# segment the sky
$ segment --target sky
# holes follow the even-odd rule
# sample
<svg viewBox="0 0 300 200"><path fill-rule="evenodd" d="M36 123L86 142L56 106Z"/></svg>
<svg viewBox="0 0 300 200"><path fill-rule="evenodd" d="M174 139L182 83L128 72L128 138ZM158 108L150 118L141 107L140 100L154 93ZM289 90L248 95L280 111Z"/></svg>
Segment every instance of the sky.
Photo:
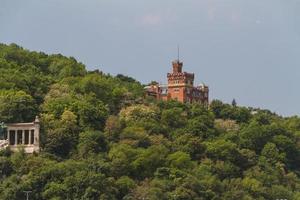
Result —
<svg viewBox="0 0 300 200"><path fill-rule="evenodd" d="M86 65L89 70L97 69L113 75L121 73L132 77L145 84L155 80L161 83L166 83L166 73L171 72L171 61L177 58L177 45L180 45L180 58L184 65L184 71L195 73L195 83L199 84L203 82L210 87L210 99L219 99L230 104L234 97L239 105L269 109L283 116L300 115L300 109L300 54L300 0L154 0L148 1L132 0L5 0L0 0L0 43L10 44L15 43L29 50L42 51L49 54L58 53L68 56L72 56Z"/></svg>

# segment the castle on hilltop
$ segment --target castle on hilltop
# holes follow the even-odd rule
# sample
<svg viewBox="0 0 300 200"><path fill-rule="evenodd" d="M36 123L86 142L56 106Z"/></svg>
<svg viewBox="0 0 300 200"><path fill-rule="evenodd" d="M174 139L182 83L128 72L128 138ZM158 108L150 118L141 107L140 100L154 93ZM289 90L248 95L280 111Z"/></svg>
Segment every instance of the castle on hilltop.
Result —
<svg viewBox="0 0 300 200"><path fill-rule="evenodd" d="M159 100L175 100L179 101L183 103L192 103L196 102L200 103L204 105L208 105L209 101L209 88L204 83L199 86L194 87L194 73L188 73L182 71L183 63L179 59L172 62L173 68L172 73L168 73L167 76L168 81L167 85L161 85L157 83L153 83L145 87L146 95L153 97Z"/></svg>

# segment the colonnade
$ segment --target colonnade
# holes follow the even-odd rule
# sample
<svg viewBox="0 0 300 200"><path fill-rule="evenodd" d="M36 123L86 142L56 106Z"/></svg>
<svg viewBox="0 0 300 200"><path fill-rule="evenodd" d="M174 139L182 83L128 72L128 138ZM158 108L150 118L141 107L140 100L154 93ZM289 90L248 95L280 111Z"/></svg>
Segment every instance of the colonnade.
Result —
<svg viewBox="0 0 300 200"><path fill-rule="evenodd" d="M5 139L7 140L8 144L12 151L18 151L20 146L24 147L25 152L28 153L39 152L40 148L39 141L40 143L40 123L38 117L36 117L35 121L30 123L13 123L7 124L7 135Z"/></svg>
<svg viewBox="0 0 300 200"><path fill-rule="evenodd" d="M7 132L7 139L9 143L9 145L34 145L35 143L34 133L34 129L29 130L19 129L8 129Z"/></svg>

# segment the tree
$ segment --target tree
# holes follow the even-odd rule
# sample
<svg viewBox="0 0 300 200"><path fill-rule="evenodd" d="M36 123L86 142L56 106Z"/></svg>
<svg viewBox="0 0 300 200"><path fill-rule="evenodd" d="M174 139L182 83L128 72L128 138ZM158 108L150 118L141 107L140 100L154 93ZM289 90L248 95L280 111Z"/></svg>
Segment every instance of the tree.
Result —
<svg viewBox="0 0 300 200"><path fill-rule="evenodd" d="M136 158L132 163L133 168L135 177L140 178L138 179L142 180L147 177L152 177L157 168L164 165L165 161L168 151L165 147L161 145L156 145L158 146L152 146L147 149L143 150L140 150L139 153Z"/></svg>
<svg viewBox="0 0 300 200"><path fill-rule="evenodd" d="M44 113L55 115L53 116L57 119L58 119L66 109L71 110L70 108L73 103L78 97L76 99L76 96L69 86L64 84L53 84L50 88L50 89L46 96L45 95L45 100L42 106L42 109Z"/></svg>
<svg viewBox="0 0 300 200"><path fill-rule="evenodd" d="M49 70L52 75L55 75L59 77L60 78L62 78L70 76L82 76L86 74L85 67L83 64L79 63L73 58L66 58L61 56L57 57L53 56L52 59L53 59L49 67Z"/></svg>
<svg viewBox="0 0 300 200"><path fill-rule="evenodd" d="M13 171L13 165L12 163L8 158L4 157L0 157L0 180L2 180L7 177L11 175Z"/></svg>
<svg viewBox="0 0 300 200"><path fill-rule="evenodd" d="M53 124L46 125L46 132L45 151L62 157L67 157L74 148L77 143L79 134L79 129L77 123L77 117L73 112L66 110L62 115L60 120L56 120ZM45 118L41 120L45 121Z"/></svg>
<svg viewBox="0 0 300 200"><path fill-rule="evenodd" d="M81 155L81 157L86 157L92 154L96 154L100 152L104 152L107 150L108 146L108 145L103 133L98 131L94 131L88 130L90 131L87 131L80 133L78 147L79 155Z"/></svg>
<svg viewBox="0 0 300 200"><path fill-rule="evenodd" d="M111 167L111 173L115 176L127 176L132 175L133 171L133 168L131 163L135 160L139 152L139 150L132 147L126 144L121 144L117 145L113 145L108 154L108 158L110 159Z"/></svg>
<svg viewBox="0 0 300 200"><path fill-rule="evenodd" d="M212 142L207 142L205 143L207 148L206 149L207 155L212 158L215 159L234 162L239 159L239 154L237 150L237 146L236 144L229 141L227 141L223 139L219 139Z"/></svg>
<svg viewBox="0 0 300 200"><path fill-rule="evenodd" d="M105 104L101 101L97 99L94 95L85 95L87 96L83 96L81 100L78 99L78 100L74 102L71 106L71 110L76 113L78 117L79 125L82 127L94 129L99 130L103 130L105 125L105 122L108 116L109 111Z"/></svg>
<svg viewBox="0 0 300 200"><path fill-rule="evenodd" d="M274 133L273 131L268 131L267 127L259 125L257 122L252 122L243 128L240 133L241 139L241 145L246 148L253 150L257 153L259 153L263 148L266 143L271 140L272 137Z"/></svg>
<svg viewBox="0 0 300 200"><path fill-rule="evenodd" d="M31 96L22 91L8 90L0 90L0 122L7 122L5 123L14 122L32 122L37 114L38 109L36 104Z"/></svg>
<svg viewBox="0 0 300 200"><path fill-rule="evenodd" d="M216 118L222 118L221 115L221 113L224 108L224 107L223 103L219 100L213 100L210 105L210 108L215 115Z"/></svg>
<svg viewBox="0 0 300 200"><path fill-rule="evenodd" d="M178 151L174 153L169 155L167 158L167 160L170 166L175 168L188 170L189 169L193 166L193 164L189 155L189 154L182 152Z"/></svg>
<svg viewBox="0 0 300 200"><path fill-rule="evenodd" d="M161 119L162 123L166 125L170 128L179 128L184 126L186 122L186 113L184 113L182 109L178 108L173 108L171 109L163 110L161 115Z"/></svg>
<svg viewBox="0 0 300 200"><path fill-rule="evenodd" d="M78 122L81 127L90 128L100 130L104 128L105 121L108 116L109 110L105 104L101 100L97 99L93 93L85 95L79 95L74 92L68 85L62 85L54 84L51 89L45 98L45 101L42 107L45 113L52 114L58 119L62 113L67 109L75 113L78 118Z"/></svg>
<svg viewBox="0 0 300 200"><path fill-rule="evenodd" d="M126 82L134 83L139 82L134 79L135 78L130 77L120 74L119 74L115 77L125 82Z"/></svg>
<svg viewBox="0 0 300 200"><path fill-rule="evenodd" d="M232 102L232 106L235 107L237 106L237 103L235 99L233 99Z"/></svg>
<svg viewBox="0 0 300 200"><path fill-rule="evenodd" d="M280 152L285 154L286 156L286 161L292 168L296 167L297 169L297 164L300 160L299 158L300 152L298 148L297 147L297 139L292 135L286 135L278 134L280 135L276 135L272 138L272 142L276 145L276 147Z"/></svg>
<svg viewBox="0 0 300 200"><path fill-rule="evenodd" d="M159 112L158 108L154 106L138 105L133 105L135 106L130 106L125 108L121 110L119 114L120 116L120 120L124 121L128 126L133 125L131 124L137 125L135 124L140 123L142 124L145 122L153 122L151 121L157 122L159 119Z"/></svg>
<svg viewBox="0 0 300 200"><path fill-rule="evenodd" d="M199 136L203 138L208 138L214 136L215 134L213 129L214 125L214 120L211 116L203 115L188 120L187 125L187 132L192 134L196 136Z"/></svg>
<svg viewBox="0 0 300 200"><path fill-rule="evenodd" d="M178 137L177 136L175 140L172 144L173 149L177 151L181 151L189 154L190 156L191 154L191 158L197 160L204 156L205 151L205 147L202 140L197 136L196 136L189 134L185 134Z"/></svg>
<svg viewBox="0 0 300 200"><path fill-rule="evenodd" d="M285 160L285 154L280 154L279 151L274 143L267 143L262 150L261 154L262 158L263 159L264 159L272 165L274 165L278 162L281 162Z"/></svg>
<svg viewBox="0 0 300 200"><path fill-rule="evenodd" d="M121 142L129 144L136 147L148 147L150 144L150 140L148 135L143 127L131 126L124 128L120 136Z"/></svg>
<svg viewBox="0 0 300 200"><path fill-rule="evenodd" d="M109 141L118 141L119 137L122 127L122 125L120 121L118 116L117 116L112 115L108 117L105 124L105 135Z"/></svg>
<svg viewBox="0 0 300 200"><path fill-rule="evenodd" d="M136 186L135 182L130 178L127 176L123 176L121 177L117 180L116 181L116 186L118 189L118 198L121 199L129 193L130 193L130 191L134 189Z"/></svg>

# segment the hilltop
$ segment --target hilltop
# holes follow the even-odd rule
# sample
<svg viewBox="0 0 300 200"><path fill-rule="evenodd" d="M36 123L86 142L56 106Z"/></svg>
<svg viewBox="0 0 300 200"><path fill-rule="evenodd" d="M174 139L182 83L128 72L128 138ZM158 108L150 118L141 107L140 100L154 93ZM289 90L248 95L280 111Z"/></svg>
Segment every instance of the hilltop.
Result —
<svg viewBox="0 0 300 200"><path fill-rule="evenodd" d="M42 150L40 154L27 155L23 152L13 153L8 149L0 151L0 200L24 199L24 191L31 191L30 200L67 199L120 199L195 200L272 199L300 199L300 117L285 118L266 110L241 107L224 103L218 100L212 100L209 109L199 103L182 103L175 101L162 101L144 97L144 86L133 78L122 75L112 76L101 71L88 71L85 66L74 58L61 55L49 55L24 49L14 44L8 45L0 44L0 122L25 122L32 121L36 115L40 115L41 125Z"/></svg>

